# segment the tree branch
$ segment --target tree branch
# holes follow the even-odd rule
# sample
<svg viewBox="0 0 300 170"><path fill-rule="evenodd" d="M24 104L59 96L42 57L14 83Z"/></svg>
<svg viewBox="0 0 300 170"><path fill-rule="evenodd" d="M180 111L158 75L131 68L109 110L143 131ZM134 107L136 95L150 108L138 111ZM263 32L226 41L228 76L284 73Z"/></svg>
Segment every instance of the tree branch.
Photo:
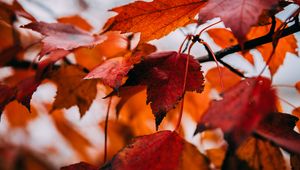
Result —
<svg viewBox="0 0 300 170"><path fill-rule="evenodd" d="M272 42L273 40L272 35L271 37L268 33L267 35L245 42L243 51L244 50L247 50L252 49L258 46ZM219 60L228 55L237 52L242 51L242 50L239 44L232 46L216 52L214 53L218 60ZM280 38L290 35L299 31L300 31L300 24L299 26L296 22L295 24L289 27L285 28L280 36ZM213 61L213 58L209 57L209 55L207 55L199 58L198 61L201 63L210 62L208 61Z"/></svg>

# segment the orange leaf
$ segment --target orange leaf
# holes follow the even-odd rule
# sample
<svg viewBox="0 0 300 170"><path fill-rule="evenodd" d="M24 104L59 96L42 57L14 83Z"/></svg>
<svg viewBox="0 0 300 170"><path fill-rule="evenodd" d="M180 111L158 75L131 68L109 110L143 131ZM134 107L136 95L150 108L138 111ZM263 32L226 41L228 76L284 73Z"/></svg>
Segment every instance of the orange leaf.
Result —
<svg viewBox="0 0 300 170"><path fill-rule="evenodd" d="M200 119L209 106L210 100L211 102L210 96L211 88L209 84L206 84L202 93L199 94L199 93L186 92L184 99L185 100L184 105L184 112L186 112L188 114L196 121L200 120Z"/></svg>
<svg viewBox="0 0 300 170"><path fill-rule="evenodd" d="M292 114L300 119L300 107L296 108L292 111ZM297 127L300 131L300 121L298 120L296 124Z"/></svg>
<svg viewBox="0 0 300 170"><path fill-rule="evenodd" d="M16 100L10 103L5 107L4 114L6 117L11 127L16 128L25 128L28 123L32 120L36 118L38 115L35 109L33 108L31 108L31 114L26 108L26 107L19 103Z"/></svg>
<svg viewBox="0 0 300 170"><path fill-rule="evenodd" d="M108 32L104 34L107 38L105 41L97 45L93 48L80 48L74 51L76 59L76 60L79 64L89 69L90 70L94 68L102 63L107 59L114 57L116 57L121 56L127 52L128 52L127 47L128 43L129 43L126 37L118 32L113 31L115 32Z"/></svg>
<svg viewBox="0 0 300 170"><path fill-rule="evenodd" d="M224 87L224 89L223 90L220 83L220 79L219 70L217 67L213 67L215 68L210 69L207 73L205 77L209 83L210 83L212 87L217 89L220 92L225 91L230 88L236 84L241 81L241 78L235 74L231 72L231 71L224 67L220 67L222 76L222 80Z"/></svg>
<svg viewBox="0 0 300 170"><path fill-rule="evenodd" d="M272 59L268 65L272 76L273 75L274 75L282 64L283 64L286 54L289 52L293 54L297 55L296 48L297 50L297 43L296 39L294 35L289 35L279 40L275 51L272 57ZM265 35L269 32L271 25L265 25L267 26L252 27L247 36L247 39L252 39ZM261 54L264 60L268 61L273 49L272 43L268 43L257 47L257 49ZM276 19L276 28L278 28L282 23L279 19Z"/></svg>
<svg viewBox="0 0 300 170"><path fill-rule="evenodd" d="M158 39L166 35L180 27L184 26L192 21L201 8L206 4L206 2L197 0L183 0L185 1L177 0L155 0L150 2L137 1L130 4L118 7L111 10L118 13L118 15L110 19L105 25L105 29L126 32L141 32L141 42L146 42L154 39Z"/></svg>
<svg viewBox="0 0 300 170"><path fill-rule="evenodd" d="M300 94L300 81L296 83L295 86L295 87Z"/></svg>
<svg viewBox="0 0 300 170"><path fill-rule="evenodd" d="M237 45L238 43L237 39L234 36L232 32L227 29L221 28L212 28L214 29L209 29L207 32L212 39L213 39L216 44L222 48L226 48L232 46ZM249 53L245 52L247 53L240 53L244 58L252 64L254 65L254 63L253 56Z"/></svg>
<svg viewBox="0 0 300 170"><path fill-rule="evenodd" d="M80 16L78 15L74 15L72 16L62 17L57 19L58 21L58 22L67 24L71 24L80 28L87 31L91 31L92 27L87 21Z"/></svg>
<svg viewBox="0 0 300 170"><path fill-rule="evenodd" d="M222 164L225 157L226 152L226 148L222 147L218 148L215 148L206 150L206 154L209 159L214 165L217 169L221 169Z"/></svg>

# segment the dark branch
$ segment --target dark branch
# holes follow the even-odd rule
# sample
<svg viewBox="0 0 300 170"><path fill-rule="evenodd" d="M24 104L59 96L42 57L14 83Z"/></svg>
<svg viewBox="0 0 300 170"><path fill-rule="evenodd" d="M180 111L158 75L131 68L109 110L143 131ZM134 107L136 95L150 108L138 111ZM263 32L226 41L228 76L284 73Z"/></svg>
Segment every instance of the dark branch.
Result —
<svg viewBox="0 0 300 170"><path fill-rule="evenodd" d="M268 33L267 35L245 42L244 46L244 50L247 50L252 49L258 46L272 42L273 40L272 35L271 37ZM214 53L218 60L230 54L241 51L242 50L239 44L232 46L216 52ZM280 34L280 38L290 35L299 31L300 31L300 25L296 24L293 25L283 30L281 36ZM208 56L210 55L206 55L199 58L198 61L201 63L212 61L214 60Z"/></svg>

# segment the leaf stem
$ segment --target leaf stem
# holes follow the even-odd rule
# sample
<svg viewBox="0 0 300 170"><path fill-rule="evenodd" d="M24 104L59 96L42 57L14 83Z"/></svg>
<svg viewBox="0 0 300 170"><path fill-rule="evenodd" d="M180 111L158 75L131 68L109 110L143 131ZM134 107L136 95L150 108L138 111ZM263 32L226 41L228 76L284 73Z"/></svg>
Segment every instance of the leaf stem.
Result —
<svg viewBox="0 0 300 170"><path fill-rule="evenodd" d="M106 162L107 158L107 145L108 129L108 124L109 114L112 98L113 97L110 97L108 103L106 115L105 122L104 134L105 132L104 141L104 153L103 164Z"/></svg>

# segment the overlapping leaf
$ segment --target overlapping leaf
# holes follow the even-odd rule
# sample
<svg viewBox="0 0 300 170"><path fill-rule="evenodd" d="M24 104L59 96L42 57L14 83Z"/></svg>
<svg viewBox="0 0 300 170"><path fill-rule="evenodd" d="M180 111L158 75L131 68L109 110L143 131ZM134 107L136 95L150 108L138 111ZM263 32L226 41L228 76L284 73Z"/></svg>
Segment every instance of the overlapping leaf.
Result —
<svg viewBox="0 0 300 170"><path fill-rule="evenodd" d="M258 21L261 14L265 9L271 9L274 4L275 6L278 2L278 0L263 0L265 1L257 0L246 1L244 0L209 0L207 5L200 11L199 16L199 21L206 21L212 19L216 17L221 17L222 21L224 22L225 26L230 27L233 33L241 44L246 40L246 35L250 29L251 26L255 25Z"/></svg>
<svg viewBox="0 0 300 170"><path fill-rule="evenodd" d="M241 144L242 145L238 148L236 152L232 151L233 150L228 150L227 156L224 161L223 164L222 169L239 170L239 169L248 170L257 170L261 169L272 170L286 170L287 168L285 165L285 161L279 147L273 145L271 142L252 137L251 137Z"/></svg>
<svg viewBox="0 0 300 170"><path fill-rule="evenodd" d="M183 96L184 91L183 87L184 81L184 77L186 64L186 60L189 59L189 63L186 84L186 91L190 91L203 92L203 76L201 71L201 67L197 60L192 57L185 54L179 54L176 52L164 52L160 53L155 53L148 56L140 63L133 68L129 73L129 77L126 82L124 86L147 85L147 103L150 103L151 108L156 118L156 125L158 126L169 110L175 107L175 106Z"/></svg>
<svg viewBox="0 0 300 170"><path fill-rule="evenodd" d="M229 70L224 67L218 67L220 68L215 67L215 68L210 69L207 73L205 77L210 84L211 84L213 88L215 88L220 92L221 92L230 88L236 84L241 80L241 77L240 77L233 73ZM222 83L224 87L223 88L225 89L222 89L222 88L220 80L219 69L220 69L222 77Z"/></svg>
<svg viewBox="0 0 300 170"><path fill-rule="evenodd" d="M273 75L277 72L280 67L284 62L285 57L288 52L297 55L296 48L297 50L297 43L296 39L294 35L291 35L284 37L279 40L277 46L273 55L272 58L268 64L271 74ZM228 47L234 45L236 45L236 39L235 39L230 31L226 29L216 28L218 29L212 29L208 31L209 35L213 38L216 43L223 48ZM270 30L271 25L266 25L264 26L260 26L252 27L248 33L247 35L247 39L249 40L257 38L266 35ZM272 43L268 43L257 47L256 49L260 52L262 56L265 61L268 61L273 49ZM249 52L246 52L242 54L250 63L254 64L253 57ZM279 19L276 19L276 28L278 28L282 23Z"/></svg>
<svg viewBox="0 0 300 170"><path fill-rule="evenodd" d="M260 124L256 130L256 133L269 140L270 140L285 149L291 152L300 154L300 134L296 132L293 130L298 120L298 118L294 116L288 114L278 113L274 113L269 116L262 122Z"/></svg>
<svg viewBox="0 0 300 170"><path fill-rule="evenodd" d="M138 63L141 61L142 57L148 55L153 52L157 50L156 49L155 47L149 44L140 44L133 51L128 53L123 57L119 57L110 59L106 61L102 64L91 71L85 78L86 79L101 79L104 84L109 86L115 89L117 89L121 86L123 81L122 81L127 74L133 67L133 65Z"/></svg>
<svg viewBox="0 0 300 170"><path fill-rule="evenodd" d="M116 12L119 14L111 19L105 24L105 29L126 32L141 32L141 42L146 42L154 39L158 39L168 34L178 28L186 25L191 22L199 11L206 3L205 1L195 0L171 0L156 0L149 2L137 1L133 3L112 9L112 11Z"/></svg>
<svg viewBox="0 0 300 170"><path fill-rule="evenodd" d="M68 50L72 50L81 47L92 47L104 41L107 38L104 36L96 35L92 35L89 33L74 26L69 24L57 23L34 22L30 23L22 27L25 28L31 29L40 33L45 36L42 41L43 43L43 48L41 52L40 51L40 56L43 56L48 53L55 50L59 49Z"/></svg>
<svg viewBox="0 0 300 170"><path fill-rule="evenodd" d="M53 107L53 109L68 108L72 107L70 106L78 105L81 116L83 116L85 113L89 108L92 103L92 102L96 96L97 91L96 87L97 81L95 80L82 80L83 78L86 74L83 70L84 69L74 66L69 66L65 67L62 67L58 70L54 72L50 75L50 79L54 81L57 85L58 86L57 95L54 102Z"/></svg>
<svg viewBox="0 0 300 170"><path fill-rule="evenodd" d="M199 152L196 147L182 139L176 132L167 131L163 131L154 134L140 137L136 138L133 142L122 150L112 159L110 163L103 167L101 169L109 170L111 169L116 170L120 169L125 170L139 169L148 170L157 170L176 169L181 170L186 169L195 170L193 169L205 170L209 170L209 165L206 157Z"/></svg>
<svg viewBox="0 0 300 170"><path fill-rule="evenodd" d="M238 144L248 137L264 118L274 111L275 107L275 91L271 87L271 82L269 79L262 77L257 77L255 78L249 78L242 81L238 84L229 89L223 93L222 99L218 101L213 101L208 109L200 121L197 126L196 133L201 132L206 129L211 128L215 128L220 127L225 134L225 136L229 143L235 147L236 144Z"/></svg>

